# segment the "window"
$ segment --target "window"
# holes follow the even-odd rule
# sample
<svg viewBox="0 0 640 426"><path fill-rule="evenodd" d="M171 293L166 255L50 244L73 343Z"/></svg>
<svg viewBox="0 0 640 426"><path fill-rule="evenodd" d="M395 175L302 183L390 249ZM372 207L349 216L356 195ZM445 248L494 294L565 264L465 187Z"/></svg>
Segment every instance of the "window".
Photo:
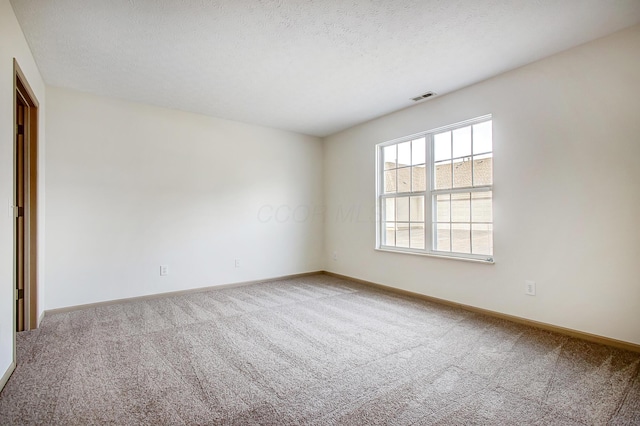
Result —
<svg viewBox="0 0 640 426"><path fill-rule="evenodd" d="M451 256L492 261L493 243L492 187L493 183L492 124L490 115L480 118L377 145L378 171L377 207L379 214L377 241L380 249Z"/></svg>

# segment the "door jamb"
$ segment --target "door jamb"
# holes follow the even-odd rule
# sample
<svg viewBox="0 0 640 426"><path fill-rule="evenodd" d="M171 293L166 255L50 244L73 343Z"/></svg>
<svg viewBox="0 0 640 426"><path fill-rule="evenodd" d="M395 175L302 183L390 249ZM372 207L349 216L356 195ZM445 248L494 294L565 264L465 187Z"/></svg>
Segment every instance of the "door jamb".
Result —
<svg viewBox="0 0 640 426"><path fill-rule="evenodd" d="M27 121L25 130L26 154L26 181L25 246L25 330L35 329L38 325L37 305L38 293L37 253L38 241L38 152L38 115L39 103L23 72L14 57L13 61L14 77L14 88L13 123L16 124L17 96L20 95L27 105L25 117ZM15 263L16 263L15 242L17 235L14 222L14 289L16 276ZM14 361L15 359L15 336L16 324L15 299L13 304L14 332ZM16 159L15 144L15 131L14 134L14 168ZM16 183L14 180L14 201Z"/></svg>

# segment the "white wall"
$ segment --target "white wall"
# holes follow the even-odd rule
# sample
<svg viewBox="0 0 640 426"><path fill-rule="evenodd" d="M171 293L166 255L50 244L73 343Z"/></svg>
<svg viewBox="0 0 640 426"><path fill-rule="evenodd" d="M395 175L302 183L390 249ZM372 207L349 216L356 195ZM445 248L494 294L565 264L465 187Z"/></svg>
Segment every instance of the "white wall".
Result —
<svg viewBox="0 0 640 426"><path fill-rule="evenodd" d="M459 91L364 124L327 138L325 145L325 199L328 209L325 243L326 266L329 271L474 306L638 344L640 340L640 25L573 49ZM495 266L420 256L375 251L375 144L380 142L487 114L493 114L495 170L494 174ZM537 281L537 297L524 295L524 280ZM333 252L338 251L338 261L332 261Z"/></svg>
<svg viewBox="0 0 640 426"><path fill-rule="evenodd" d="M45 86L8 0L0 0L0 378L6 372L13 359L13 335L14 319L13 315L14 287L13 265L14 223L8 207L13 204L14 190L14 82L13 59L16 58L40 105L39 112L39 210L39 231L38 272L39 290L38 315L42 313L45 283L43 279L44 267L44 246L43 242L44 230L44 186L45 124Z"/></svg>
<svg viewBox="0 0 640 426"><path fill-rule="evenodd" d="M320 215L307 217L307 210L321 205L323 192L322 163L322 141L318 138L183 112L95 96L58 88L48 88L47 213L47 248L48 252L46 308L50 309L109 300L321 270L323 265L323 225ZM158 270L161 264L169 265L169 275L161 277ZM235 268L234 259L240 259L241 267Z"/></svg>

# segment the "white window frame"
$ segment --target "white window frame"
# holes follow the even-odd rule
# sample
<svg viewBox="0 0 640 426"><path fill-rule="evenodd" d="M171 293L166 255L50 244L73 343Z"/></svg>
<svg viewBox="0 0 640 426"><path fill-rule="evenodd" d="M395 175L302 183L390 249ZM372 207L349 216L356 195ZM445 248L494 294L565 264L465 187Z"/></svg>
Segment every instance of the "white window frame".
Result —
<svg viewBox="0 0 640 426"><path fill-rule="evenodd" d="M490 185L474 186L461 188L441 189L437 191L434 187L434 135L445 132L492 120L491 114L440 127L384 142L376 145L376 250L414 254L471 261L494 264L494 255L436 251L434 242L435 234L433 227L433 213L435 209L435 196L440 194L486 192L490 191L494 193L494 182ZM383 152L385 147L421 138L425 138L426 146L425 172L427 181L425 191L408 192L396 193L384 194L385 182L384 156ZM382 245L385 223L383 219L385 199L396 198L404 196L410 197L423 196L425 204L424 209L424 249ZM493 156L493 146L491 152Z"/></svg>

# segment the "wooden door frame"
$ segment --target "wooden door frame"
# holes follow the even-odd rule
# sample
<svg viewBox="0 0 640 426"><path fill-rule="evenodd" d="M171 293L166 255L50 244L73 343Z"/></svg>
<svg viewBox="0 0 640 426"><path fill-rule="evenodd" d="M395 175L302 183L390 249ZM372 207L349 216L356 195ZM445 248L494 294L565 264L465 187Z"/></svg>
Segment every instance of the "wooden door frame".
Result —
<svg viewBox="0 0 640 426"><path fill-rule="evenodd" d="M38 325L38 284L37 251L38 245L38 138L38 115L39 103L24 74L14 57L13 63L14 75L14 88L13 124L17 122L16 114L19 96L27 106L25 112L26 125L24 131L25 136L26 166L25 178L26 182L25 211L25 292L24 296L25 302L25 330L35 329ZM16 245L17 231L14 217L14 294L16 286ZM16 132L14 128L13 136L14 144L14 168L17 160L16 143ZM16 329L16 304L14 299L14 334ZM15 190L16 186L16 173L14 169L14 201L16 200Z"/></svg>

